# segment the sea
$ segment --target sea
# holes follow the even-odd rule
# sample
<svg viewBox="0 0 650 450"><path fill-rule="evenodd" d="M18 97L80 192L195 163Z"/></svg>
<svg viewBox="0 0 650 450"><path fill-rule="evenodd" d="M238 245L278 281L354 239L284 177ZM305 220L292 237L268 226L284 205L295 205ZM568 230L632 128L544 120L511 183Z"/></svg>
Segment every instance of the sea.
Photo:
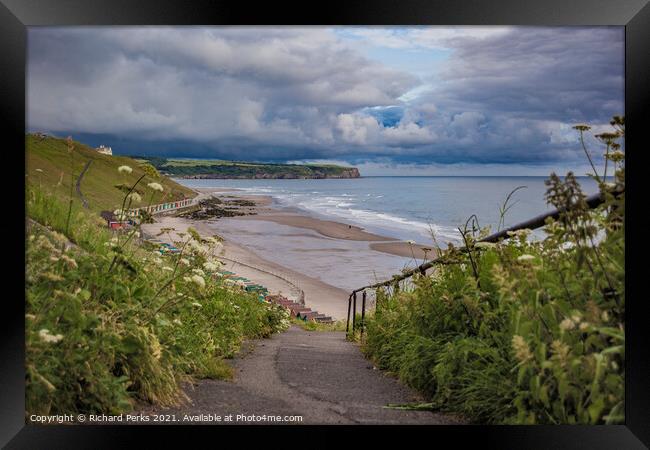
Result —
<svg viewBox="0 0 650 450"><path fill-rule="evenodd" d="M516 189L509 202L502 226L508 227L553 209L545 200L545 177L363 177L356 179L258 180L177 179L177 181L191 188L210 188L233 189L233 193L272 196L274 207L323 219L338 221L359 226L370 232L398 240L411 240L427 246L446 246L447 242L460 243L459 231L471 216L475 215L480 226L496 231L500 221L500 210L509 194ZM216 233L252 251L263 258L347 291L390 278L402 270L415 267L424 261L411 258L392 255L370 249L367 242L347 241L325 237L314 231L258 220L243 220L224 218L212 224ZM585 193L589 195L597 192L597 184L587 177L579 179ZM532 238L543 238L543 230L537 230Z"/></svg>
<svg viewBox="0 0 650 450"><path fill-rule="evenodd" d="M438 242L457 242L460 237L459 231L471 216L475 215L481 227L489 226L495 232L500 222L500 210L510 193L517 189L510 198L502 226L510 226L553 209L545 200L547 177L437 177L364 177L355 179L259 180L221 180L209 179L195 180L183 179L178 181L189 187L206 188L233 188L247 194L272 196L277 207L296 208L306 214L329 220L338 220L360 226L368 231L402 240L412 240L424 244L431 243L432 232ZM597 192L597 185L591 178L583 177L578 180L588 196Z"/></svg>

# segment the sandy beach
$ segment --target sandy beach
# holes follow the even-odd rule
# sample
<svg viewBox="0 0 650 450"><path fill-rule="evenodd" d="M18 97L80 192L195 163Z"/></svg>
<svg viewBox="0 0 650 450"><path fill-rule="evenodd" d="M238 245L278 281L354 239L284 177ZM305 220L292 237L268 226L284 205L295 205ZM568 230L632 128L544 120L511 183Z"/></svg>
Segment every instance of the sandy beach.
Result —
<svg viewBox="0 0 650 450"><path fill-rule="evenodd" d="M389 237L368 232L358 226L330 220L320 219L306 215L289 212L284 212L270 207L273 201L271 196L258 195L232 194L237 189L207 188L197 188L196 190L204 195L222 195L238 199L250 200L256 202L255 215L237 217L237 220L258 220L267 221L298 228L313 230L324 236L337 239L370 242L369 247L377 251L393 255L422 260L431 255L431 248L416 244L412 244Z"/></svg>
<svg viewBox="0 0 650 450"><path fill-rule="evenodd" d="M368 232L358 226L330 220L324 220L273 206L273 200L271 196L250 195L231 189L196 189L200 199L217 197L227 209L244 215L217 219L201 220L163 215L156 217L156 223L143 225L143 232L152 237L163 228L174 228L174 232L156 237L163 241L181 241L179 234L191 226L204 236L220 235L224 240L223 250L217 256L225 265L225 269L265 286L271 293L279 293L295 301L304 301L306 306L337 319L345 319L347 312L347 299L351 289L390 277L408 264L412 266L421 263L426 255L421 246Z"/></svg>
<svg viewBox="0 0 650 450"><path fill-rule="evenodd" d="M216 256L225 264L224 268L264 286L272 293L279 293L292 300L299 301L303 298L306 305L313 309L338 319L344 319L347 312L347 298L349 293L342 289L332 286L321 281L262 258L244 247L225 240L223 251ZM156 223L143 225L141 230L148 235L153 236L158 234L162 228L174 228L175 231L156 237L162 241L170 243L183 240L177 233L185 233L188 227L192 227L205 237L214 235L213 229L200 221L187 220L170 216L159 216Z"/></svg>

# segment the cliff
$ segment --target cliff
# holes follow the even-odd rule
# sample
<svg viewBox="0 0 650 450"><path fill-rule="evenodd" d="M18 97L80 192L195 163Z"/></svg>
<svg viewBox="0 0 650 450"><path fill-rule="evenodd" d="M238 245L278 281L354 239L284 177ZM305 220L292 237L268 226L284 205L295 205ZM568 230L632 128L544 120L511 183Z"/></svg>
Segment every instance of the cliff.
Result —
<svg viewBox="0 0 650 450"><path fill-rule="evenodd" d="M249 162L210 160L192 160L168 159L157 157L135 157L147 160L163 174L179 178L204 179L318 179L341 178L359 178L360 174L358 168L332 165L269 164Z"/></svg>

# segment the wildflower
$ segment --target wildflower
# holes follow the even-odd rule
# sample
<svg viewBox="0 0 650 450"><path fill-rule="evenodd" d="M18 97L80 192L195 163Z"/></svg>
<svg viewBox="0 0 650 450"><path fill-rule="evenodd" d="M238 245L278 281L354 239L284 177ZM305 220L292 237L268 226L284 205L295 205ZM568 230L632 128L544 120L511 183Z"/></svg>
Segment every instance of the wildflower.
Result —
<svg viewBox="0 0 650 450"><path fill-rule="evenodd" d="M179 262L180 262L180 264L188 266L190 265L190 261L186 258L181 258Z"/></svg>
<svg viewBox="0 0 650 450"><path fill-rule="evenodd" d="M205 282L204 278L199 275L194 275L191 277L191 281L192 281L200 287L202 288L205 287Z"/></svg>
<svg viewBox="0 0 650 450"><path fill-rule="evenodd" d="M566 344L558 340L554 340L551 345L551 349L553 354L557 358L561 365L561 366L565 366L567 361L568 355L571 349Z"/></svg>
<svg viewBox="0 0 650 450"><path fill-rule="evenodd" d="M51 232L52 236L57 243L62 244L67 244L68 240L66 236L58 232L54 231Z"/></svg>
<svg viewBox="0 0 650 450"><path fill-rule="evenodd" d="M55 335L52 335L48 329L41 329L39 332L39 336L44 342L51 343L56 343L60 341L63 337L63 336L59 334Z"/></svg>
<svg viewBox="0 0 650 450"><path fill-rule="evenodd" d="M587 131L591 129L591 127L585 124L578 124L572 127L575 129L579 131Z"/></svg>
<svg viewBox="0 0 650 450"><path fill-rule="evenodd" d="M601 319L605 322L607 322L609 319L609 315L607 311L603 311L601 315Z"/></svg>
<svg viewBox="0 0 650 450"><path fill-rule="evenodd" d="M151 342L152 355L153 355L155 359L159 360L162 354L162 349L160 344L158 340L154 337Z"/></svg>
<svg viewBox="0 0 650 450"><path fill-rule="evenodd" d="M161 269L163 270L171 272L173 272L173 269L171 267L165 266Z"/></svg>
<svg viewBox="0 0 650 450"><path fill-rule="evenodd" d="M148 184L148 188L149 186L152 190L157 191L163 192L163 187L161 184L154 182Z"/></svg>
<svg viewBox="0 0 650 450"><path fill-rule="evenodd" d="M139 202L142 200L141 196L137 193L136 192L132 192L126 197L128 198L132 201L135 202Z"/></svg>
<svg viewBox="0 0 650 450"><path fill-rule="evenodd" d="M615 162L619 162L623 160L625 158L625 154L622 151L618 150L607 155L607 158Z"/></svg>
<svg viewBox="0 0 650 450"><path fill-rule="evenodd" d="M519 237L524 239L528 237L532 232L532 230L525 228L513 231L509 231L507 232L508 236L512 237L514 236Z"/></svg>
<svg viewBox="0 0 650 450"><path fill-rule="evenodd" d="M193 273L198 275L201 276L205 276L205 272L202 270L198 268L195 268L191 270Z"/></svg>
<svg viewBox="0 0 650 450"><path fill-rule="evenodd" d="M595 135L595 137L604 143L609 144L613 143L615 139L619 137L618 133L613 133L606 132L599 134Z"/></svg>
<svg viewBox="0 0 650 450"><path fill-rule="evenodd" d="M182 321L181 323L180 319L177 318L173 320L172 323L173 323L180 326L181 324L182 326Z"/></svg>
<svg viewBox="0 0 650 450"><path fill-rule="evenodd" d="M202 254L206 253L206 251L200 243L193 239L192 239L187 242L187 246L189 247L189 250L197 254Z"/></svg>
<svg viewBox="0 0 650 450"><path fill-rule="evenodd" d="M496 247L496 244L489 242L477 242L474 247L487 249Z"/></svg>
<svg viewBox="0 0 650 450"><path fill-rule="evenodd" d="M35 320L36 318L36 316L32 314L25 314L26 319L31 320Z"/></svg>
<svg viewBox="0 0 650 450"><path fill-rule="evenodd" d="M58 262L59 260L59 258L55 256L50 256L50 261L54 262Z"/></svg>
<svg viewBox="0 0 650 450"><path fill-rule="evenodd" d="M64 254L61 257L61 259L65 261L69 266L73 268L77 268L78 266L76 260Z"/></svg>
<svg viewBox="0 0 650 450"><path fill-rule="evenodd" d="M201 304L197 302L192 302L191 304L194 306L201 308L202 308L202 304Z"/></svg>
<svg viewBox="0 0 650 450"><path fill-rule="evenodd" d="M128 173L128 174L132 173L132 169L130 166L126 165L121 165L123 166L118 167L118 172L123 173Z"/></svg>
<svg viewBox="0 0 650 450"><path fill-rule="evenodd" d="M571 319L576 325L580 323L581 319L581 315L578 313L574 313L571 317Z"/></svg>
<svg viewBox="0 0 650 450"><path fill-rule="evenodd" d="M589 327L590 324L587 322L582 322L581 324L580 322L579 329L582 331L586 331Z"/></svg>
<svg viewBox="0 0 650 450"><path fill-rule="evenodd" d="M515 353L515 357L522 363L532 359L533 356L526 342L523 337L518 335L514 335L512 339L512 346Z"/></svg>
<svg viewBox="0 0 650 450"><path fill-rule="evenodd" d="M535 258L533 255L525 254L518 257L517 260L521 262L531 261L535 259Z"/></svg>
<svg viewBox="0 0 650 450"><path fill-rule="evenodd" d="M567 318L566 317L559 325L560 329L564 331L566 331L570 330L574 328L575 324L571 319Z"/></svg>
<svg viewBox="0 0 650 450"><path fill-rule="evenodd" d="M209 262L204 263L203 266L204 269L211 272L215 271L219 269L219 265L213 262L207 261Z"/></svg>
<svg viewBox="0 0 650 450"><path fill-rule="evenodd" d="M163 262L163 260L159 257L152 259L152 261L157 265L161 265Z"/></svg>
<svg viewBox="0 0 650 450"><path fill-rule="evenodd" d="M51 281L62 281L64 278L59 275L55 274L51 272L47 272L43 274L43 277Z"/></svg>
<svg viewBox="0 0 650 450"><path fill-rule="evenodd" d="M61 251L53 245L50 241L49 239L42 235L40 235L37 240L37 245L42 248L46 250L51 251L55 253L59 253Z"/></svg>

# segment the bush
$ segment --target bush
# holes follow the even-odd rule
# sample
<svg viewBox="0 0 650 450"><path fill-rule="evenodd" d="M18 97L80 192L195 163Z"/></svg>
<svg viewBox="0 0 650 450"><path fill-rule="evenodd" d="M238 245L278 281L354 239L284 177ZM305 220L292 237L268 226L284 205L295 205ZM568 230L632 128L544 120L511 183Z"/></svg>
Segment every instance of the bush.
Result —
<svg viewBox="0 0 650 450"><path fill-rule="evenodd" d="M615 141L623 135L623 118L615 118L612 122L618 132L598 136L607 146L606 155L615 168L615 183L607 183L595 173L605 203L590 211L576 178L570 173L562 180L553 173L548 181L547 201L557 208L566 208L557 220L548 220L545 227L546 237L541 240L529 240L530 229L514 232L509 240L494 244L478 243L490 230L465 234L468 252L451 247L442 257L454 264L437 266L432 276L414 276L412 288L388 295L379 291L376 312L369 320L364 350L380 367L397 373L403 381L425 393L429 400L425 407L460 413L477 422L531 424L581 423L586 424L619 423L624 422L625 308L624 270L624 174L622 153Z"/></svg>
<svg viewBox="0 0 650 450"><path fill-rule="evenodd" d="M265 337L287 328L288 322L285 312L272 305L259 301L256 295L222 285L212 274L218 266L217 261L211 261L206 246L192 239L184 244L184 254L162 256L134 243L137 228L112 235L103 223L73 204L71 211L72 222L67 236L62 234L67 225L68 203L37 188L27 191L27 208L30 219L27 241L26 293L26 414L117 413L129 411L136 400L165 405L177 404L182 398L179 382L189 377L229 378L233 373L223 358L232 358L245 338Z"/></svg>

